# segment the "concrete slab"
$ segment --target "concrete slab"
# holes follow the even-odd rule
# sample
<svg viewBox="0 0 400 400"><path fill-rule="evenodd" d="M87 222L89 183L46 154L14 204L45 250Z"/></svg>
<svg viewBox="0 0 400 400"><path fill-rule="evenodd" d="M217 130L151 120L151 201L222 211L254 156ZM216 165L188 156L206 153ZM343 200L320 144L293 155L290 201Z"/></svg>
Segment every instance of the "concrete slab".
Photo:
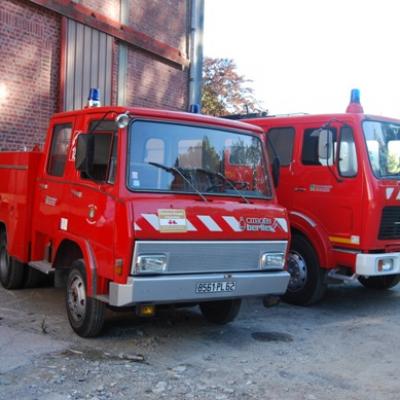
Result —
<svg viewBox="0 0 400 400"><path fill-rule="evenodd" d="M29 363L35 358L47 354L55 352L62 351L69 346L66 342L56 340L46 335L41 335L27 332L23 332L4 326L0 326L0 374L2 374Z"/></svg>

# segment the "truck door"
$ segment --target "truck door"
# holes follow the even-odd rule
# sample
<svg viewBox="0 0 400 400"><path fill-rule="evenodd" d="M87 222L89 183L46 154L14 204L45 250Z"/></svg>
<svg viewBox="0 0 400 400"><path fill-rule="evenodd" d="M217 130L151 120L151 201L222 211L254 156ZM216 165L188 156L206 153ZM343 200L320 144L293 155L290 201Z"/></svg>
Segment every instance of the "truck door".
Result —
<svg viewBox="0 0 400 400"><path fill-rule="evenodd" d="M71 163L70 178L66 196L68 200L69 207L66 216L68 223L68 232L74 236L84 238L90 246L96 259L97 273L102 277L113 278L113 253L113 248L115 216L115 201L114 184L116 176L117 150L117 127L114 120L101 120L103 115L97 116L89 115L84 119L85 132L91 132L94 136L93 158L90 176L76 170L74 163ZM73 137L75 144L78 137Z"/></svg>
<svg viewBox="0 0 400 400"><path fill-rule="evenodd" d="M70 148L74 119L70 117L68 118L61 118L51 123L49 130L51 137L47 140L46 151L47 156L45 159L43 168L37 182L37 202L34 214L34 244L33 259L38 260L44 259L50 255L46 254L46 248L50 248L51 243L58 229L62 228L63 220L60 218L66 206L64 199L65 193L65 180L64 176Z"/></svg>
<svg viewBox="0 0 400 400"><path fill-rule="evenodd" d="M347 245L358 245L360 241L360 223L357 210L360 206L362 191L362 182L357 160L357 156L352 127L345 125L333 126L322 129L316 125L300 127L301 152L299 156L301 160L297 163L293 188L293 205L292 210L309 218L313 224L320 224L327 233L332 244L340 246Z"/></svg>
<svg viewBox="0 0 400 400"><path fill-rule="evenodd" d="M276 157L279 157L280 169L280 174L277 192L278 199L281 204L289 209L292 209L293 193L293 183L295 167L295 160L293 157L293 153L295 134L295 129L291 126L286 126L282 127L275 127L268 130L267 135L267 146L270 162Z"/></svg>

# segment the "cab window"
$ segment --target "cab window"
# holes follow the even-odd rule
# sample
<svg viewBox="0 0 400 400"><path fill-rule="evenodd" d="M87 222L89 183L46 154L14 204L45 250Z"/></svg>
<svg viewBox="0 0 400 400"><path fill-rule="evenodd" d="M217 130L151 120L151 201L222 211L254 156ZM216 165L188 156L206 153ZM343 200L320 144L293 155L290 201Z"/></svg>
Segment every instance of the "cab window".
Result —
<svg viewBox="0 0 400 400"><path fill-rule="evenodd" d="M336 146L336 140L337 132L336 128L312 128L310 129L305 129L303 141L302 156L301 160L304 165L313 165L315 166L322 165L326 166L333 165Z"/></svg>
<svg viewBox="0 0 400 400"><path fill-rule="evenodd" d="M92 179L99 181L110 183L114 183L115 179L117 164L117 126L115 122L110 120L100 121L102 120L95 120L90 123L89 129L94 135L93 161L93 166L90 177L87 177L84 173L80 174L83 179Z"/></svg>
<svg viewBox="0 0 400 400"><path fill-rule="evenodd" d="M47 173L52 176L61 177L64 175L65 168L69 150L72 130L72 124L68 123L69 124L59 124L54 126L51 147L48 162L47 169Z"/></svg>
<svg viewBox="0 0 400 400"><path fill-rule="evenodd" d="M295 131L293 127L284 127L282 128L273 128L268 131L267 136L267 147L270 160L273 160L276 156L279 158L280 166L289 166L292 160L294 137Z"/></svg>
<svg viewBox="0 0 400 400"><path fill-rule="evenodd" d="M356 176L358 171L357 162L357 156L352 127L346 126L341 129L341 135L339 148L338 161L339 159L338 166L339 174L344 177L352 177Z"/></svg>

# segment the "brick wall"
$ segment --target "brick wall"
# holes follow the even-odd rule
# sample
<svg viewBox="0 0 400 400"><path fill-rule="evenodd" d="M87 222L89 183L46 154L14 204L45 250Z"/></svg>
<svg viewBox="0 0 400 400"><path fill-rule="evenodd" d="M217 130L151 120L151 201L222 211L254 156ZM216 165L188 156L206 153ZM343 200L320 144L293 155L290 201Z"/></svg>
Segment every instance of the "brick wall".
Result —
<svg viewBox="0 0 400 400"><path fill-rule="evenodd" d="M131 27L145 33L150 36L155 38L181 50L183 55L187 53L186 49L187 45L186 41L189 22L189 12L187 8L189 2L184 0L129 0L129 18Z"/></svg>
<svg viewBox="0 0 400 400"><path fill-rule="evenodd" d="M31 149L35 143L42 144L46 134L49 119L52 114L59 111L59 93L61 49L61 16L33 4L27 0L0 0L0 150L20 150L25 147ZM128 56L127 97L127 106L141 106L179 110L186 109L188 101L188 71L163 59L129 45ZM180 50L187 58L188 12L188 0L129 0L129 26ZM92 9L96 13L103 14L118 21L120 12L120 0L74 0ZM118 55L119 41L115 40L113 46L112 93L112 104L117 104L118 90Z"/></svg>
<svg viewBox="0 0 400 400"><path fill-rule="evenodd" d="M127 96L127 104L131 106L140 106L154 108L161 108L173 110L184 110L187 106L187 92L188 72L176 67L165 63L146 53L130 48L128 54L128 71L127 88L126 92Z"/></svg>
<svg viewBox="0 0 400 400"><path fill-rule="evenodd" d="M1 0L0 19L0 149L20 150L25 146L29 149L36 143L42 143L45 136L49 118L57 109L59 77L60 44L60 17L52 13L23 1L13 0Z"/></svg>

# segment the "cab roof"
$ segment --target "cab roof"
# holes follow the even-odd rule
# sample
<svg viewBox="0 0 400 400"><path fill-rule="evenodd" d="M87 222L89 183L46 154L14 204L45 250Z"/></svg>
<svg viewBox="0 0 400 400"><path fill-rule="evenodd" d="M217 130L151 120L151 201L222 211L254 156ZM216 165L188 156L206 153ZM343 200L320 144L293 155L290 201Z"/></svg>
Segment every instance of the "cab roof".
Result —
<svg viewBox="0 0 400 400"><path fill-rule="evenodd" d="M136 107L106 106L101 107L90 107L79 110L68 111L54 114L52 119L62 118L60 117L83 116L93 114L100 114L109 112L110 114L114 112L116 115L127 112L132 115L137 117L179 121L193 123L198 123L206 125L215 126L253 132L259 134L260 132L260 127L243 122L214 117L200 114L185 112Z"/></svg>

